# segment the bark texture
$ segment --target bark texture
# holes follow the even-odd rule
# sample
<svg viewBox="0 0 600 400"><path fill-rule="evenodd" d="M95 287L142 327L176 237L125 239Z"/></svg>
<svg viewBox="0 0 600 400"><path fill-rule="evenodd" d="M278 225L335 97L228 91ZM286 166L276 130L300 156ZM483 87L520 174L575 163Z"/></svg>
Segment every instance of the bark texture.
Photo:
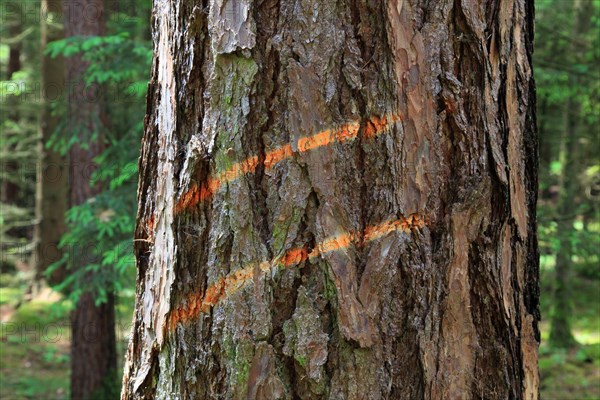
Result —
<svg viewBox="0 0 600 400"><path fill-rule="evenodd" d="M521 0L503 2L449 1L364 1L212 0L208 1L155 1L153 15L154 60L141 158L136 247L138 274L136 307L122 390L122 399L536 399L538 395L538 259L535 216L537 181L537 150L534 83L532 77L533 5Z"/></svg>
<svg viewBox="0 0 600 400"><path fill-rule="evenodd" d="M106 288L109 293L107 302L97 306L92 293L87 292L82 294L71 315L72 334L71 347L71 398L75 400L108 399L115 397L114 388L116 377L116 351L114 298L110 288ZM101 190L100 185L90 186L91 173L96 169L94 158L100 154L103 148L103 135L106 124L103 104L97 95L93 95L93 89L85 84L85 72L89 64L79 53L68 60L66 72L66 80L69 86L69 94L67 112L67 128L70 133L78 136L77 141L69 150L70 180L70 206L76 206L93 199ZM69 1L64 2L65 33L67 37L103 35L105 26L103 0L85 0L75 4ZM80 252L73 252L75 259L71 261L75 268L80 268L88 257ZM77 249L88 249L90 243L77 243ZM88 279L93 279L91 272Z"/></svg>

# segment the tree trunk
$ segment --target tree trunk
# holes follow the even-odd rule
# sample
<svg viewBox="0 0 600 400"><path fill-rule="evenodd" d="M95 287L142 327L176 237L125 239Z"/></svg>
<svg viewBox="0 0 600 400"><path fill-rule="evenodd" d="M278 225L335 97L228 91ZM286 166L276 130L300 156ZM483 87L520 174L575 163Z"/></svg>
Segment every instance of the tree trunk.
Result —
<svg viewBox="0 0 600 400"><path fill-rule="evenodd" d="M17 184L19 177L17 162L14 160L4 161L3 170L2 183L0 195L0 201L5 204L14 204L18 203L19 185ZM16 40L21 33L22 27L18 17L10 26L9 32L14 41L9 45L9 53L6 74L6 80L11 81L13 74L21 70L21 51L22 45L21 40ZM19 119L18 104L20 100L10 96L9 99L7 118L18 126ZM25 236L22 229L17 229L21 231L15 235L20 237ZM15 145L9 144L7 153L10 153L10 149L13 149Z"/></svg>
<svg viewBox="0 0 600 400"><path fill-rule="evenodd" d="M107 302L96 306L92 293L84 293L80 298L71 316L72 332L71 355L71 399L111 399L109 391L114 390L116 371L116 354L114 297L108 287L109 294ZM85 84L85 72L89 64L79 54L69 59L67 64L66 79L69 90L67 113L67 129L72 134L78 135L77 141L69 150L70 170L70 200L71 206L79 205L91 199L101 191L100 185L90 186L90 174L96 167L93 159L100 154L103 148L104 113L102 103L92 89ZM68 1L64 3L65 32L67 37L103 35L105 25L102 0L87 0L77 3ZM74 250L75 258L75 268L82 267L87 257ZM89 243L78 243L77 248L81 249L88 248ZM87 279L95 279L91 273Z"/></svg>
<svg viewBox="0 0 600 400"><path fill-rule="evenodd" d="M577 343L571 331L570 317L572 312L571 299L570 270L572 266L573 249L571 242L576 212L573 206L574 197L577 189L575 160L577 123L576 118L578 106L569 98L565 105L564 120L565 126L561 141L560 157L563 169L561 175L561 187L556 217L557 225L557 233L560 245L556 257L555 271L554 304L552 315L549 341L554 347L567 348Z"/></svg>
<svg viewBox="0 0 600 400"><path fill-rule="evenodd" d="M537 140L535 126L535 94L531 66L533 11L532 2L420 2L241 0L189 1L155 2L153 14L154 61L140 164L139 207L135 240L138 272L136 309L123 382L122 399L509 399L538 398L538 257L535 217L537 182Z"/></svg>
<svg viewBox="0 0 600 400"><path fill-rule="evenodd" d="M38 176L36 182L36 218L37 222L34 229L34 241L35 245L34 260L37 281L41 280L48 266L62 257L58 245L61 237L66 232L65 213L67 209L68 195L68 172L65 158L58 151L46 147L55 132L61 117L53 113L54 106L60 101L65 93L64 66L64 59L60 56L53 58L47 55L42 55L42 96L43 104L40 117L38 150L39 160ZM41 19L41 48L44 53L48 43L64 38L64 31L50 23L52 18L59 19L62 14L61 0L42 0L41 7L46 17ZM49 284L56 284L64 279L65 269L54 271L48 278Z"/></svg>
<svg viewBox="0 0 600 400"><path fill-rule="evenodd" d="M107 400L118 397L116 363L115 311L114 306L114 295L110 292L108 301L97 306L91 293L84 293L80 299L72 315L71 374L71 400L86 400L90 399Z"/></svg>

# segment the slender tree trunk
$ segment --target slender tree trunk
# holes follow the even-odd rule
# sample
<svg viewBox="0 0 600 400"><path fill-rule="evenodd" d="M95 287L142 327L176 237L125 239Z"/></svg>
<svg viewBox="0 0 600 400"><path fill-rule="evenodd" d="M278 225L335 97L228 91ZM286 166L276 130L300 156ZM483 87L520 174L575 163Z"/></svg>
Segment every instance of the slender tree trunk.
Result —
<svg viewBox="0 0 600 400"><path fill-rule="evenodd" d="M68 202L68 179L67 160L59 152L46 146L55 132L59 123L60 117L53 112L54 107L60 102L65 94L64 61L61 56L53 58L47 55L42 55L42 98L43 104L40 117L38 150L39 160L38 176L36 182L36 217L37 223L34 229L34 239L35 245L34 260L36 271L36 281L40 281L49 265L62 258L58 246L61 237L66 231L65 214ZM63 29L57 26L62 16L62 7L61 0L41 0L42 15L47 16L41 19L41 48L43 54L49 42L64 38ZM58 270L47 278L50 284L56 284L64 279L65 270Z"/></svg>
<svg viewBox="0 0 600 400"><path fill-rule="evenodd" d="M574 194L577 186L575 177L576 173L575 159L576 145L576 134L577 124L575 114L577 116L576 105L569 99L565 105L564 119L565 124L560 151L563 165L558 206L556 218L557 224L557 232L560 245L556 258L555 270L554 307L552 314L550 336L550 343L555 347L568 348L576 343L574 337L571 332L570 315L572 311L570 281L573 251L571 240L576 211L573 206Z"/></svg>
<svg viewBox="0 0 600 400"><path fill-rule="evenodd" d="M123 382L122 399L536 399L538 395L538 257L535 215L537 188L537 148L534 83L532 77L533 5L525 1L487 2L354 1L220 0L210 1L155 2L153 14L154 61L140 164L139 206L135 241L138 272L136 309Z"/></svg>
<svg viewBox="0 0 600 400"><path fill-rule="evenodd" d="M94 399L99 400L107 400L118 397L116 365L115 309L114 304L114 295L110 292L108 301L97 306L92 295L86 292L80 299L71 318L72 323L71 374L71 399L76 400Z"/></svg>
<svg viewBox="0 0 600 400"><path fill-rule="evenodd" d="M86 399L111 399L110 391L115 386L116 359L114 297L111 292L106 303L96 306L92 293L84 293L80 298L71 316L72 331L71 356L71 396L73 400ZM78 136L77 143L72 146L69 153L70 169L70 200L71 206L79 205L91 199L101 191L100 185L90 186L90 176L95 167L94 158L100 154L103 148L104 113L101 98L93 88L87 87L84 75L89 63L77 55L68 60L66 72L66 82L69 88L67 115L69 132ZM103 0L85 0L76 3L64 1L66 37L103 35L105 27ZM86 256L75 251L77 259L73 261L77 267L83 267ZM90 243L77 243L79 249L86 248ZM89 280L94 278L90 273Z"/></svg>
<svg viewBox="0 0 600 400"><path fill-rule="evenodd" d="M15 180L15 174L17 174L17 161L11 160L4 163L3 170L3 177L1 189L0 202L7 204L14 204L18 203L19 186ZM14 73L21 71L21 48L22 46L20 41L15 41L9 45L9 54L6 73L7 80L11 80ZM19 100L14 100L7 114L8 119L17 124L19 120L18 104ZM9 31L12 38L17 38L20 33L22 28L20 22L17 17L17 20L11 24ZM11 148L15 146L9 145Z"/></svg>

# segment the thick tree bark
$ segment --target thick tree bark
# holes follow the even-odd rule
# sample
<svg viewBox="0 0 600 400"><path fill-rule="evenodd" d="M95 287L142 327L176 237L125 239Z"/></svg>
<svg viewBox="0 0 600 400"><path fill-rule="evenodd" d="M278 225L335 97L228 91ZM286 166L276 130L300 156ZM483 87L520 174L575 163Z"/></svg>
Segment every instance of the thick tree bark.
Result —
<svg viewBox="0 0 600 400"><path fill-rule="evenodd" d="M65 214L68 202L68 174L66 159L57 151L46 147L59 124L60 116L53 114L53 105L57 104L65 93L64 61L61 56L53 58L48 55L42 55L42 96L43 104L40 117L38 151L40 164L36 184L36 218L37 222L34 228L35 251L33 260L36 270L36 281L41 280L48 266L62 257L58 245L61 237L66 231ZM62 14L61 0L42 0L41 7L46 17L41 19L41 50L45 51L47 43L64 38L64 31L51 23L51 18L55 18L57 23ZM48 277L49 283L56 284L64 279L65 270L61 268Z"/></svg>
<svg viewBox="0 0 600 400"><path fill-rule="evenodd" d="M340 1L218 0L210 1L155 1L153 17L154 59L140 166L139 207L136 234L138 276L136 308L122 391L122 399L453 399L457 398L532 399L538 398L538 259L535 216L537 181L537 141L535 127L535 94L531 68L533 5L520 0L497 2Z"/></svg>
<svg viewBox="0 0 600 400"><path fill-rule="evenodd" d="M71 399L111 399L110 391L114 389L116 373L116 352L114 298L109 287L109 294L107 302L97 306L91 293L86 292L80 298L71 316L72 331L71 354ZM78 136L78 141L69 150L70 174L70 206L80 205L97 195L101 189L99 185L90 186L91 173L95 168L94 158L100 154L103 148L104 112L102 103L92 89L85 84L85 74L88 64L79 54L67 60L66 81L69 88L67 115L69 132ZM76 3L68 1L64 2L65 18L65 33L67 37L103 35L105 25L102 0L86 0ZM76 251L74 262L76 268L84 266L86 255ZM90 243L77 243L77 249L89 248ZM93 279L93 275L89 274L89 280Z"/></svg>

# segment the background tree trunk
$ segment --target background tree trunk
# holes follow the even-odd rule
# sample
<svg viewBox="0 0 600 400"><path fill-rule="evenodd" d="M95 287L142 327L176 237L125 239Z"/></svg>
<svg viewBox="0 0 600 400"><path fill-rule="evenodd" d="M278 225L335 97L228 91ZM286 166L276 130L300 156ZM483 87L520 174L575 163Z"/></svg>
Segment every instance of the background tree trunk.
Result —
<svg viewBox="0 0 600 400"><path fill-rule="evenodd" d="M42 278L48 266L62 257L58 245L61 237L66 231L65 214L68 202L68 177L67 160L59 152L46 147L59 125L60 116L53 114L53 108L58 102L62 101L65 94L64 61L62 55L54 58L47 55L42 55L42 99L43 103L40 117L38 150L39 158L38 176L36 182L36 218L37 222L34 228L34 238L35 248L33 261L35 266L37 282ZM41 48L44 53L48 43L64 38L64 33L59 24L62 17L62 0L42 0L41 5L45 18L41 18ZM52 274L48 279L50 284L56 284L64 279L65 270L61 269Z"/></svg>
<svg viewBox="0 0 600 400"><path fill-rule="evenodd" d="M116 352L114 298L110 288L106 288L109 293L107 302L97 306L92 293L87 292L82 294L71 316L72 331L71 354L71 398L76 399L111 399L110 390L114 390L116 371ZM70 205L75 206L90 200L101 191L100 185L90 186L91 173L96 169L94 158L100 154L103 148L103 131L105 125L102 100L97 88L86 85L84 77L88 64L79 53L68 60L66 72L66 81L69 88L69 95L67 111L67 128L70 134L79 136L69 152L70 172ZM102 0L87 0L75 3L68 1L64 3L65 32L67 37L103 35L105 26L104 13L104 5ZM73 255L78 258L72 262L82 267L88 255L85 251L91 243L77 243ZM91 273L88 279L94 279Z"/></svg>
<svg viewBox="0 0 600 400"><path fill-rule="evenodd" d="M572 311L571 298L571 287L570 282L573 253L572 238L571 236L576 215L574 208L574 202L575 192L577 188L575 154L577 145L575 136L577 124L576 117L579 107L569 99L565 106L564 116L565 126L561 141L562 164L561 189L559 196L560 202L555 218L557 222L557 234L560 245L556 258L554 287L554 308L551 321L550 342L554 347L567 348L577 343L571 331L570 316Z"/></svg>
<svg viewBox="0 0 600 400"><path fill-rule="evenodd" d="M0 201L6 204L13 204L17 203L19 191L19 185L14 181L19 179L19 175L17 169L17 161L10 160L4 162ZM11 24L9 31L13 41L9 46L9 53L6 74L6 80L13 80L13 74L21 70L21 50L22 44L18 37L21 33L22 28L21 23L18 19ZM18 124L19 119L18 106L19 99L11 100L12 106L8 114L8 119Z"/></svg>
<svg viewBox="0 0 600 400"><path fill-rule="evenodd" d="M534 399L538 397L538 258L535 216L537 181L537 148L534 83L532 78L533 2L403 2L248 0L183 1L155 2L153 17L154 59L140 166L139 206L136 234L138 276L136 309L121 398L342 399Z"/></svg>

